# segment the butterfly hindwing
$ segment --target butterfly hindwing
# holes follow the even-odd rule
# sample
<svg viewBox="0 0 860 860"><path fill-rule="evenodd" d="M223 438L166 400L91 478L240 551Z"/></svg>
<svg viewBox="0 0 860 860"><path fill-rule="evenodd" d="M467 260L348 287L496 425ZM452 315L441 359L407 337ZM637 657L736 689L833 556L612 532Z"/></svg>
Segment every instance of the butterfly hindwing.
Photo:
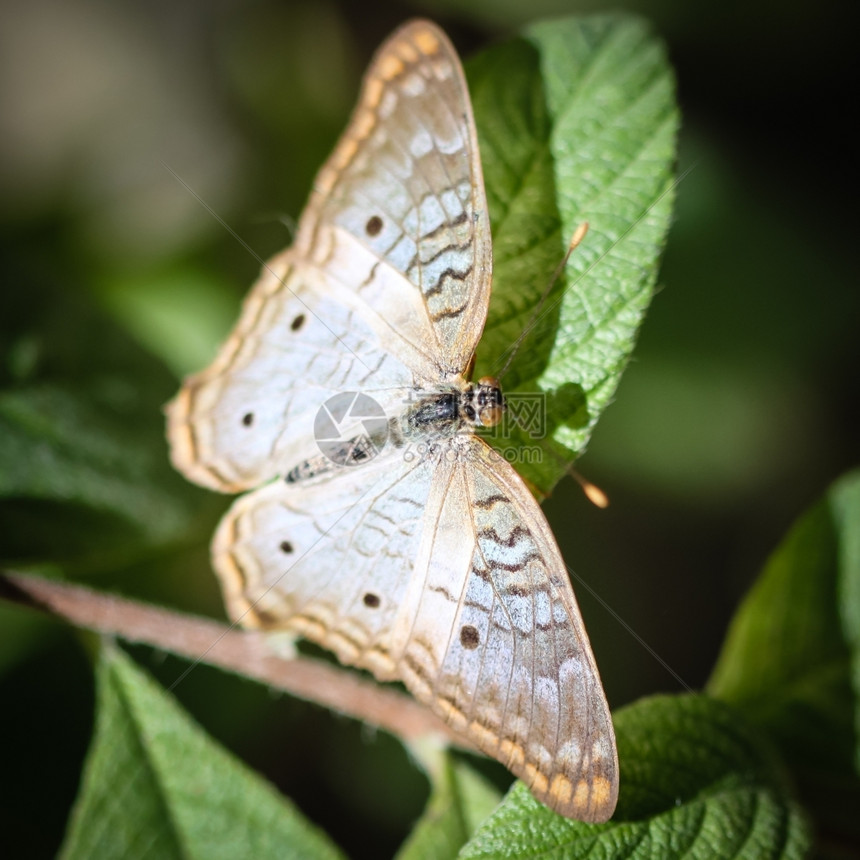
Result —
<svg viewBox="0 0 860 860"><path fill-rule="evenodd" d="M344 663L370 669L382 680L396 677L396 658L391 653L391 633L412 573L415 554L424 524L424 507L433 475L427 465L412 466L396 455L384 453L359 467L337 466L331 474L289 485L281 479L239 498L219 526L212 548L214 566L219 575L231 618L247 626L296 632L335 652Z"/></svg>
<svg viewBox="0 0 860 860"><path fill-rule="evenodd" d="M244 305L241 320L209 369L188 379L168 409L173 464L194 481L227 493L247 489L283 472L308 454L309 432L316 412L328 397L347 390L364 390L392 412L403 404L407 391L457 377L471 358L485 322L491 278L491 241L476 137L466 85L457 55L447 38L434 25L419 21L405 26L384 45L373 62L351 125L317 178L293 247L268 263Z"/></svg>
<svg viewBox="0 0 860 860"><path fill-rule="evenodd" d="M540 508L512 467L477 437L458 440L459 450L454 466L442 458L432 484L441 501L429 506L423 534L433 549L419 556L413 578L414 607L410 613L408 642L404 643L401 674L411 691L482 750L495 757L526 782L539 799L564 814L583 820L606 820L614 809L617 793L617 763L611 719L592 654L560 552Z"/></svg>

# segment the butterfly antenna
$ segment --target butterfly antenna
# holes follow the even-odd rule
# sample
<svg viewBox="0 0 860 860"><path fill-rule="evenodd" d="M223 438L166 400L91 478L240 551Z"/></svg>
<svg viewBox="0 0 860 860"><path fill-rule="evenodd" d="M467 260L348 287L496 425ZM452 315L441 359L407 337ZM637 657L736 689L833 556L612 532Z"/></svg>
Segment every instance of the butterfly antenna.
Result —
<svg viewBox="0 0 860 860"><path fill-rule="evenodd" d="M251 219L253 223L264 224L269 224L274 221L281 224L286 229L291 245L295 240L298 229L298 223L296 218L287 213L278 211L262 212L257 216Z"/></svg>
<svg viewBox="0 0 860 860"><path fill-rule="evenodd" d="M610 502L608 495L599 487L584 477L575 469L572 467L568 470L568 474L577 481L586 497L592 504L601 509L605 509L609 506Z"/></svg>
<svg viewBox="0 0 860 860"><path fill-rule="evenodd" d="M500 379L508 369L523 340L537 324L540 317L547 311L541 311L541 307L545 302L553 286L567 262L572 252L582 239L587 231L588 227L587 223L583 223L575 232L567 252L555 272L549 286L545 291L523 332L512 346L508 348L509 355L502 372L496 375ZM698 166L698 162L694 162L679 175L664 190L628 228L580 277L584 277L604 259L617 244L625 239L666 195L672 193L689 174ZM558 299L550 306L549 311L560 303L562 299Z"/></svg>
<svg viewBox="0 0 860 860"><path fill-rule="evenodd" d="M557 266L533 312L528 322L517 339L508 350L508 357L502 369L495 377L500 380L504 377L524 340L532 331L540 318L543 307L566 266L572 253L585 237L589 227L588 222L582 222L575 231L570 241L566 252Z"/></svg>

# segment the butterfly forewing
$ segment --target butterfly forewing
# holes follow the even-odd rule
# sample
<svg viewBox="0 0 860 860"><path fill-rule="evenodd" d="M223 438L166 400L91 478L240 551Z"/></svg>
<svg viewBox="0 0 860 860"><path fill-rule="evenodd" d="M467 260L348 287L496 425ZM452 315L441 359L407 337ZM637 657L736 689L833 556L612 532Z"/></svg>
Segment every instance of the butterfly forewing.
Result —
<svg viewBox="0 0 860 860"><path fill-rule="evenodd" d="M490 232L474 125L465 82L456 52L442 32L424 21L404 26L380 50L367 75L358 107L346 134L318 176L293 248L269 262L245 303L239 324L209 369L189 379L168 409L173 463L191 479L228 493L248 489L282 472L307 455L308 427L321 403L338 392L359 388L379 399L385 409L403 403L409 389L452 380L465 370L485 323L491 276Z"/></svg>
<svg viewBox="0 0 860 860"><path fill-rule="evenodd" d="M350 281L395 331L402 331L412 344L423 349L434 371L429 381L462 373L477 345L486 318L492 263L489 223L476 135L466 84L455 49L439 29L423 21L404 26L380 49L366 76L360 101L348 129L319 176L303 219L297 245L327 249L327 271ZM405 278L422 305L417 314L415 302L391 302L391 284L402 286ZM356 279L352 260L368 253L371 269Z"/></svg>
<svg viewBox="0 0 860 860"><path fill-rule="evenodd" d="M168 428L173 464L194 481L218 490L233 492L257 486L319 452L312 435L315 417L326 400L344 391L362 390L374 397L383 409L399 409L413 381L413 373L395 352L385 349L364 316L337 294L324 274L290 250L271 261L245 302L240 321L209 369L188 379L168 408Z"/></svg>
<svg viewBox="0 0 860 860"><path fill-rule="evenodd" d="M411 692L482 750L500 760L527 783L539 799L564 814L584 820L605 820L614 808L617 790L617 766L610 718L594 662L560 553L537 503L511 467L475 436L445 441L434 454L411 460L387 452L360 469L344 469L338 476L336 493L330 480L310 480L289 487L278 481L238 499L219 527L212 550L232 618L250 626L294 631L334 651L343 662L372 670L380 679L402 678Z"/></svg>
<svg viewBox="0 0 860 860"><path fill-rule="evenodd" d="M479 747L524 779L538 798L564 815L589 821L605 821L615 808L617 764L610 714L562 558L540 508L514 469L474 435L452 405L469 388L464 378L486 319L492 265L489 226L472 112L459 60L447 39L434 25L420 21L402 27L383 45L370 67L353 120L317 179L293 248L273 260L247 299L237 327L209 369L188 379L167 412L173 462L192 480L224 491L261 486L236 501L215 533L213 557L232 619L252 626L293 631L333 650L343 662L369 669L381 680L396 678ZM385 444L354 448L364 418L350 423L343 449L354 453L344 462L320 443L318 417L334 398L350 391L369 395L384 411Z"/></svg>

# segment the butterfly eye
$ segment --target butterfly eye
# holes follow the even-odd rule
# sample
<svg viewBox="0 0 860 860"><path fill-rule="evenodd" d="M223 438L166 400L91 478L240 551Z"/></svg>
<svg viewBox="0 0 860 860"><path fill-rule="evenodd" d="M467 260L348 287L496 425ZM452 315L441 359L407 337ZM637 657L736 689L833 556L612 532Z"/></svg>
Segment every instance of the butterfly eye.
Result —
<svg viewBox="0 0 860 860"><path fill-rule="evenodd" d="M293 320L290 326L292 331L298 331L304 324L306 318L304 314L298 314Z"/></svg>
<svg viewBox="0 0 860 860"><path fill-rule="evenodd" d="M383 221L379 216L373 215L367 222L365 226L365 230L368 236L375 237L380 233L383 227Z"/></svg>
<svg viewBox="0 0 860 860"><path fill-rule="evenodd" d="M254 417L253 413L250 412L243 415L242 420L242 424L247 427L250 427L253 423Z"/></svg>
<svg viewBox="0 0 860 860"><path fill-rule="evenodd" d="M294 550L293 545L288 541L284 541L280 543L280 548L283 553L287 554L291 554Z"/></svg>
<svg viewBox="0 0 860 860"><path fill-rule="evenodd" d="M381 602L379 596L373 593L369 592L364 594L363 598L363 602L367 607L372 608L378 608Z"/></svg>
<svg viewBox="0 0 860 860"><path fill-rule="evenodd" d="M466 625L461 628L460 635L460 641L464 648L468 650L473 650L477 648L480 642L480 637L477 629L474 626Z"/></svg>
<svg viewBox="0 0 860 860"><path fill-rule="evenodd" d="M479 416L481 425L487 427L493 427L497 425L501 422L503 415L503 409L499 406L493 405L481 409Z"/></svg>

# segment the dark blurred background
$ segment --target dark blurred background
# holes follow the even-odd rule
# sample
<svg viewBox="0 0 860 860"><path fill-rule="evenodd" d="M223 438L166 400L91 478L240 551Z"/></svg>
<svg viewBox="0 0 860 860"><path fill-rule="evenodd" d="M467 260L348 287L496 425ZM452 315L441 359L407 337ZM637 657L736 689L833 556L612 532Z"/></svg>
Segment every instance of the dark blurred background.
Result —
<svg viewBox="0 0 860 860"><path fill-rule="evenodd" d="M858 291L856 137L858 8L851 3L589 2L487 0L419 2L190 2L112 3L107 0L3 0L0 8L0 283L7 352L3 383L12 386L30 359L20 319L56 333L58 373L73 382L78 369L113 361L108 340L127 337L141 353L127 381L166 401L180 376L206 364L260 266L177 178L192 188L263 259L285 246L315 172L342 131L370 53L395 26L413 15L431 16L446 28L464 57L540 16L624 9L646 15L664 39L676 70L683 121L679 165L684 174L656 297L623 382L578 466L613 499L607 512L592 508L572 481L563 482L545 506L570 566L624 624L575 583L612 707L651 693L701 687L708 678L733 609L790 523L858 458ZM201 666L180 684L175 695L211 733L274 782L353 856L390 855L421 810L428 786L397 742L318 709ZM52 857L61 839L92 728L90 638L21 610L0 606L0 831L13 856ZM123 554L123 539L101 557L77 546L94 524L79 512L8 498L0 508L0 555L8 565L73 576L92 585L220 617L220 599L206 558L206 541L224 501L191 489L175 515L176 540L167 522L154 549ZM138 647L134 656L168 685L185 667L177 661ZM75 335L81 314L106 337Z"/></svg>

